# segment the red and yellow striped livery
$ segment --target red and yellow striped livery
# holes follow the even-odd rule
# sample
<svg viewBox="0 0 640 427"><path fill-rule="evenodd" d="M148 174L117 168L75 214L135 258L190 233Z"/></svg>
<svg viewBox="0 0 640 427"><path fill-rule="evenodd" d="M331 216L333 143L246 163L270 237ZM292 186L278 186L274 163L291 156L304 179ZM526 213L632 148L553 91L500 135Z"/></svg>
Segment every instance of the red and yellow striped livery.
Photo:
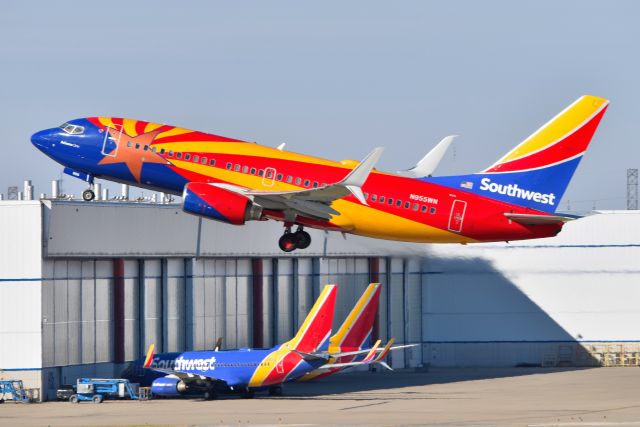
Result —
<svg viewBox="0 0 640 427"><path fill-rule="evenodd" d="M376 149L361 162L327 160L240 140L167 125L123 118L93 117L69 121L60 127L41 131L33 135L32 141L41 150L66 167L66 171L92 184L95 177L184 196L184 211L240 226L250 220L275 220L284 222L285 232L279 243L282 250L305 249L312 240L305 227L336 231L383 239L413 242L465 243L527 239L553 236L560 231L568 217L556 214L559 202L608 105L607 99L584 95L490 167L479 173L453 176L432 176L433 166L427 155L413 170L397 174L378 171L373 167L381 154L381 149ZM88 200L92 200L91 187L83 195Z"/></svg>

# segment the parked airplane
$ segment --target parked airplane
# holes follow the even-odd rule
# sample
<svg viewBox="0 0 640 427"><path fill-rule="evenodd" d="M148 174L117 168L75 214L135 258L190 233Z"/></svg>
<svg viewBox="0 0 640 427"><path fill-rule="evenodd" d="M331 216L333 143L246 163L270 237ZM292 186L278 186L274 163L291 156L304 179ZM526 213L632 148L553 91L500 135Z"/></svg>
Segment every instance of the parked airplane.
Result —
<svg viewBox="0 0 640 427"><path fill-rule="evenodd" d="M359 366L371 364L379 364L388 367L383 361L389 351L413 346L411 345L392 346L394 339L389 340L388 350L377 347L373 354L380 352L368 361L364 360L366 353L371 352L371 337L378 309L381 285L377 283L370 283L366 289L336 333L329 338L328 353L322 353L328 359L325 365L306 374L298 380L306 381L327 376L352 366ZM165 376L163 369L174 369L177 359L183 355L179 352L164 353L154 354L151 360L143 358L131 362L122 373L122 377L144 386L151 386L155 380ZM221 339L219 338L213 353L220 351L221 345ZM143 369L144 364L148 364L151 369ZM161 371L154 370L159 367Z"/></svg>
<svg viewBox="0 0 640 427"><path fill-rule="evenodd" d="M433 170L453 137L448 137L412 169L395 174L373 170L383 149L377 147L361 163L351 160L337 162L285 151L283 145L275 148L172 126L122 118L94 117L72 120L58 127L37 132L32 137L33 144L51 158L65 166L65 172L87 182L90 186L83 194L84 200L93 200L93 178L101 178L183 196L183 209L187 212L239 226L247 221L272 219L284 222L285 231L279 241L280 248L287 252L308 247L312 239L303 227L337 231L376 238L414 242L463 243L518 240L555 236L570 217L555 214L559 203L608 105L608 100L588 95L580 98L492 165L479 173L453 176L432 177Z"/></svg>
<svg viewBox="0 0 640 427"><path fill-rule="evenodd" d="M252 397L256 389L268 388L271 394L281 394L280 385L286 381L300 377L326 363L329 357L319 351L328 345L328 341L331 331L337 289L336 285L326 285L294 338L287 342L269 349L245 349L226 351L197 351L181 353L175 360L172 367L160 367L154 363L153 345L151 345L143 367L166 375L153 381L151 390L155 395L166 396L174 396L195 391L201 391L206 398L213 398L217 392L222 390L242 393L244 397Z"/></svg>

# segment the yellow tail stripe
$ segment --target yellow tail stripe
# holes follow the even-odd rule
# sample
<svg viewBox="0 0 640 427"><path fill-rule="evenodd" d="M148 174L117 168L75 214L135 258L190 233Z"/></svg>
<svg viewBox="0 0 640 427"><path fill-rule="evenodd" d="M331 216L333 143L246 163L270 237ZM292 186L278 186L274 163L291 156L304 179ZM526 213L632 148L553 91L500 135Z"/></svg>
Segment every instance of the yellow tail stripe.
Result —
<svg viewBox="0 0 640 427"><path fill-rule="evenodd" d="M589 118L609 102L605 99L589 95L580 98L540 128L497 162L495 164L507 162L530 154L546 147L561 139L575 130Z"/></svg>
<svg viewBox="0 0 640 427"><path fill-rule="evenodd" d="M370 301L377 288L381 284L377 283L370 283L368 286L335 335L330 340L332 346L340 346L358 318ZM331 347L328 352L332 352ZM338 350L333 351L333 352L337 352Z"/></svg>

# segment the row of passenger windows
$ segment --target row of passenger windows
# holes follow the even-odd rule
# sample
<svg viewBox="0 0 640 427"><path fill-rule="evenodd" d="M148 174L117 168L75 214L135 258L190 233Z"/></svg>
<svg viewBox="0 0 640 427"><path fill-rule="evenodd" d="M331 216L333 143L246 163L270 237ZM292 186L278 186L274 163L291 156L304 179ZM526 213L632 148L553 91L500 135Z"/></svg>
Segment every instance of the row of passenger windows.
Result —
<svg viewBox="0 0 640 427"><path fill-rule="evenodd" d="M424 213L428 210L430 214L436 214L436 208L409 202L380 195L365 193L365 199L380 203L400 208L404 206L405 209L410 209ZM265 170L256 168L228 162L225 169L236 171L234 172L248 173L262 177L265 177ZM284 180L287 183L293 183L298 186L318 188L321 185L316 181L312 181L308 179L303 180L302 178L289 175ZM184 153L184 160L205 165L215 166L215 159L209 159L205 156L200 156L196 154ZM266 179L274 179L278 181L283 181L284 175L281 172L274 176L275 170L267 167L266 174ZM167 151L163 148L158 152L162 155L166 152L169 157L174 157L178 159L183 159L183 153L179 152L174 153L172 150ZM157 148L146 145L142 148L146 151L150 149L154 152L157 152ZM128 141L128 147L132 147L132 142ZM136 144L135 148L139 149L141 144ZM322 186L327 186L323 182Z"/></svg>
<svg viewBox="0 0 640 427"><path fill-rule="evenodd" d="M425 205L421 205L417 203L412 203L408 201L403 201L399 199L395 199L390 197L386 197L382 195L379 196L375 194L372 194L369 199L369 194L365 192L365 198L374 202L377 202L382 204L386 203L387 205L392 206L395 204L396 207L400 208L404 206L405 209L411 209L414 211L419 211L425 214L428 210L430 214L436 214L436 207L429 207Z"/></svg>

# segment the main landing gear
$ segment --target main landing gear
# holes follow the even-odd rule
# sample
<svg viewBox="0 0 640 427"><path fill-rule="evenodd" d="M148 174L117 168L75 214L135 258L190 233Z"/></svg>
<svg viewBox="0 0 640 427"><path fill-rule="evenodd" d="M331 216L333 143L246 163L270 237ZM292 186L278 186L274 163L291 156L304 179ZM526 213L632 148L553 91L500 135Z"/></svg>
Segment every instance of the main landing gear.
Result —
<svg viewBox="0 0 640 427"><path fill-rule="evenodd" d="M305 231L304 231L302 226L299 226L295 232L291 232L291 227L287 225L285 232L279 240L279 246L282 251L286 252L290 252L296 249L304 249L308 248L311 243L311 236Z"/></svg>

